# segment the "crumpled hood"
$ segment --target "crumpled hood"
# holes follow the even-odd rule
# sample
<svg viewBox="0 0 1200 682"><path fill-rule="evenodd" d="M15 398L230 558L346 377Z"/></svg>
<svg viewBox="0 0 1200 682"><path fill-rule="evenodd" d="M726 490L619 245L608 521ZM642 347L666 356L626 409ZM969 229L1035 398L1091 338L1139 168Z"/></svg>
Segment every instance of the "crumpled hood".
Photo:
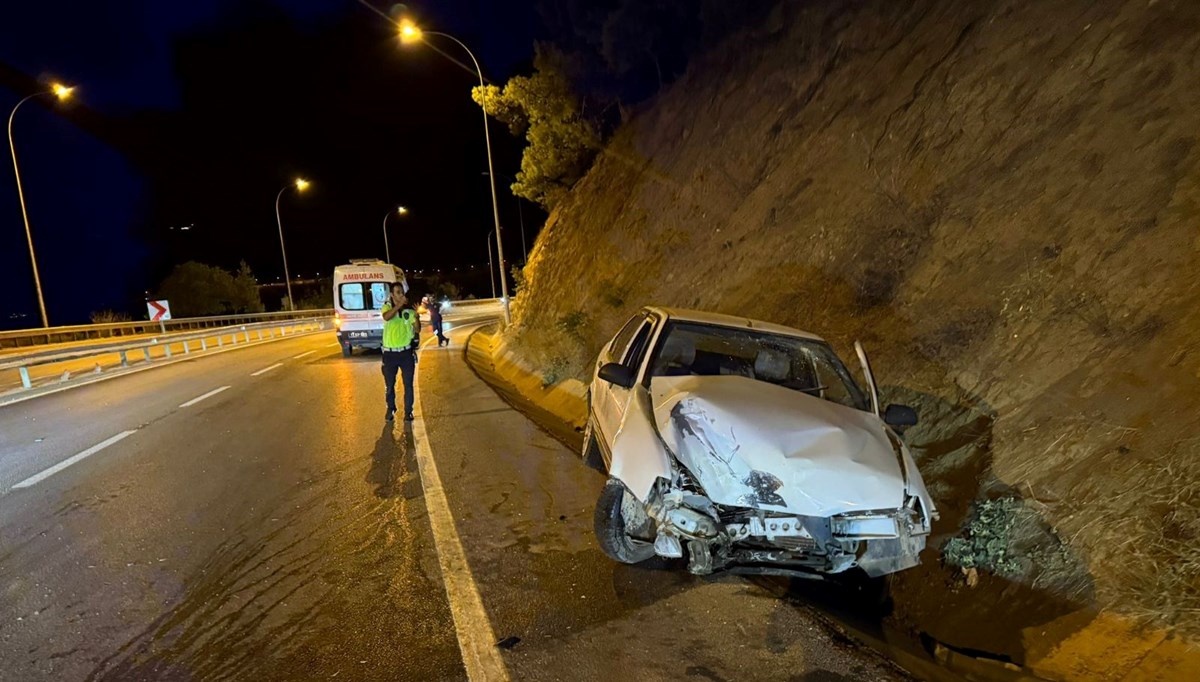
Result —
<svg viewBox="0 0 1200 682"><path fill-rule="evenodd" d="M873 415L790 389L742 377L687 377L654 377L651 388L655 423L665 444L697 480L712 501L723 505L758 508L814 516L828 516L851 511L895 509L904 503L905 481L899 459L880 420Z"/></svg>

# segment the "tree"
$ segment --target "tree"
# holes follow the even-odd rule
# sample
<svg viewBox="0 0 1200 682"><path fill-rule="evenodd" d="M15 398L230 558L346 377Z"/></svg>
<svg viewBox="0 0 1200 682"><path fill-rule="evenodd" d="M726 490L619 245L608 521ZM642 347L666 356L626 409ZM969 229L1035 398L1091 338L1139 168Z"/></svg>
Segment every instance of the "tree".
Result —
<svg viewBox="0 0 1200 682"><path fill-rule="evenodd" d="M237 277L222 269L193 261L189 261L175 267L158 288L158 297L168 299L174 315L182 317L226 314L244 312L260 312L264 309L258 292L256 280L244 262Z"/></svg>
<svg viewBox="0 0 1200 682"><path fill-rule="evenodd" d="M246 261L242 260L239 265L239 269L233 280L233 307L236 312L243 313L257 313L265 311L265 307L261 299L258 283Z"/></svg>
<svg viewBox="0 0 1200 682"><path fill-rule="evenodd" d="M502 89L493 85L474 88L473 98L492 116L507 124L514 136L524 134L528 143L522 158L521 169L512 188L514 194L538 203L550 210L585 173L600 147L601 139L594 124L585 118L566 75L562 55L552 47L540 44L536 47L533 75L512 77Z"/></svg>
<svg viewBox="0 0 1200 682"><path fill-rule="evenodd" d="M451 282L442 280L439 276L434 275L427 278L426 282L427 292L434 300L458 300L461 292L458 286Z"/></svg>

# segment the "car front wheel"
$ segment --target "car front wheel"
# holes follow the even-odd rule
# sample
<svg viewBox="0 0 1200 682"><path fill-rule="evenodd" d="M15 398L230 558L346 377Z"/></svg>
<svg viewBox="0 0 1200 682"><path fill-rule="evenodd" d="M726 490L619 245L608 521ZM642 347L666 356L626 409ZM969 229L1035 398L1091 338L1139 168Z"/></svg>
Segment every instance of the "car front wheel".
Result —
<svg viewBox="0 0 1200 682"><path fill-rule="evenodd" d="M590 417L586 424L583 443L582 458L586 466L602 473L606 471L605 465L597 438L597 432L594 426L594 423Z"/></svg>
<svg viewBox="0 0 1200 682"><path fill-rule="evenodd" d="M595 535L602 550L608 557L621 563L634 564L647 560L655 556L653 544L630 537L627 526L627 517L641 518L641 523L648 525L649 521L641 509L641 505L620 480L610 479L601 493L596 506L594 520Z"/></svg>

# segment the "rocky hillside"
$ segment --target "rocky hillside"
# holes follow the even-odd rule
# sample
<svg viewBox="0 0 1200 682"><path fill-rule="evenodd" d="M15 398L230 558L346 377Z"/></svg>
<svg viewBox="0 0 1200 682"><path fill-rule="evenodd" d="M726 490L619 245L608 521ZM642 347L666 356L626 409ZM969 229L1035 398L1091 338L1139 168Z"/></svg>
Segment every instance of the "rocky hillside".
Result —
<svg viewBox="0 0 1200 682"><path fill-rule="evenodd" d="M853 339L864 340L890 400L916 405L924 423L909 433L944 516L923 568L900 575L893 585L898 617L917 629L938 627L958 644L1019 659L1027 654L1020 632L1102 607L1195 634L1200 604L1200 154L1200 4L1186 0L782 2L765 25L738 35L706 57L619 132L569 198L554 211L530 258L509 341L552 380L584 375L602 342L640 305L651 303L715 310L785 323L821 334L849 358ZM1010 641L979 630L980 603L1011 623Z"/></svg>

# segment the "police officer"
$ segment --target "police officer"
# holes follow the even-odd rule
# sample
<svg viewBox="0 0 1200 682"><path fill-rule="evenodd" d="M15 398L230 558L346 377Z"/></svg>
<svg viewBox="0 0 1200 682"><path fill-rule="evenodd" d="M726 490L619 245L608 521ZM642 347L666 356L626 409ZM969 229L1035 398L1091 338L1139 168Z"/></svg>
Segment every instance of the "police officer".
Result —
<svg viewBox="0 0 1200 682"><path fill-rule="evenodd" d="M404 389L404 420L409 421L413 420L414 382L417 349L419 344L420 322L416 311L408 305L404 283L396 282L391 285L390 295L381 310L384 321L382 371L385 382L385 397L387 406L386 419L392 422L396 409L395 383L397 372L401 373Z"/></svg>

